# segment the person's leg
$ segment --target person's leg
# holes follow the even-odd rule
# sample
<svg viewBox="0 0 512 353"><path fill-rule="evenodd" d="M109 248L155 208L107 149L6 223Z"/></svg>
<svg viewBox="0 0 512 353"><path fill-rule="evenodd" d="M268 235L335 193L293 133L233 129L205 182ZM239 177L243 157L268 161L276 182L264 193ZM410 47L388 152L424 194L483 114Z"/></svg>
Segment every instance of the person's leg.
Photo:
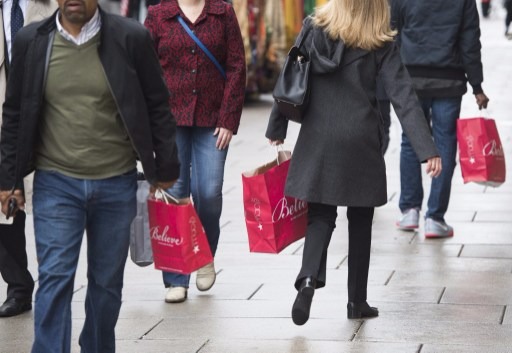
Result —
<svg viewBox="0 0 512 353"><path fill-rule="evenodd" d="M316 288L324 287L326 282L326 268L327 252L332 234L336 226L335 223L337 216L337 206L327 205L316 203L308 203L308 223L303 251L302 262L302 266L295 282L295 288L298 289L303 279L307 277L313 277L316 282Z"/></svg>
<svg viewBox="0 0 512 353"><path fill-rule="evenodd" d="M176 142L178 150L178 156L180 163L180 174L179 178L172 188L167 190L170 194L177 198L186 198L190 197L190 176L191 162L192 140L192 134L193 128L189 127L177 127L176 134ZM177 273L162 271L163 281L166 288L173 287L189 288L189 284L190 276ZM166 298L166 301L171 302L179 302L186 299L186 291L181 290L175 301L172 297Z"/></svg>
<svg viewBox="0 0 512 353"><path fill-rule="evenodd" d="M461 101L461 97L455 98L444 98L434 99L432 105L432 126L434 141L441 157L442 163L442 171L439 177L432 178L430 194L428 201L428 209L426 213L426 218L431 218L437 221L444 222L444 217L448 207L451 190L451 184L456 162L457 147L456 124L460 114Z"/></svg>
<svg viewBox="0 0 512 353"><path fill-rule="evenodd" d="M420 162L409 140L406 135L402 132L402 139L400 157L400 190L399 207L402 212L404 212L410 209L421 209L424 194L422 184L422 172ZM426 119L429 120L430 116L430 100L422 100L421 103Z"/></svg>
<svg viewBox="0 0 512 353"><path fill-rule="evenodd" d="M215 255L220 235L220 220L223 202L222 192L224 177L224 170L228 149L220 150L216 148L217 136L213 135L215 128L203 128L195 127L193 133L192 143L191 180L191 189L194 205L206 233L212 254Z"/></svg>
<svg viewBox="0 0 512 353"><path fill-rule="evenodd" d="M130 226L136 213L136 192L137 188L136 169L130 172L116 177L105 179L85 181L87 196L86 206L87 210L86 231L87 236L88 284L85 305L86 318L79 340L82 353L115 353L115 329L121 305L124 269L129 248Z"/></svg>
<svg viewBox="0 0 512 353"><path fill-rule="evenodd" d="M34 287L34 281L27 267L28 267L26 248L25 226L26 214L22 211L18 211L11 225L0 225L0 272L4 280L7 284L7 298L15 298L32 302L32 295Z"/></svg>
<svg viewBox="0 0 512 353"><path fill-rule="evenodd" d="M337 216L337 206L327 205L315 203L308 203L308 222L302 260L302 266L294 285L298 292L292 308L292 320L297 325L303 325L308 321L309 317L310 309L315 289L325 286L326 280L326 270L327 252L331 237L334 229Z"/></svg>
<svg viewBox="0 0 512 353"><path fill-rule="evenodd" d="M73 295L74 281L85 225L86 214L84 185L82 181L53 172L37 171L34 178L33 210L34 214L34 225L39 278L35 301L34 319L35 335L32 349L32 353L69 353L71 338L71 300Z"/></svg>
<svg viewBox="0 0 512 353"><path fill-rule="evenodd" d="M377 308L368 306L367 300L367 287L369 266L370 262L371 240L372 224L374 212L374 207L348 207L347 211L349 238L348 267L348 277L347 286L348 292L347 315L348 319L356 319L366 317L377 317L379 313Z"/></svg>
<svg viewBox="0 0 512 353"><path fill-rule="evenodd" d="M509 36L510 35L509 28L510 30L510 25L512 22L512 0L508 0L506 3L506 12L507 10L505 21L506 28L505 35Z"/></svg>
<svg viewBox="0 0 512 353"><path fill-rule="evenodd" d="M220 150L216 147L217 137L213 135L215 130L214 128L205 128L195 127L193 133L192 146L191 191L195 208L204 228L212 255L215 256L220 235L220 220L223 201L222 192L224 177L224 171L228 148ZM215 282L216 278L216 270L213 262L199 269L196 274L196 286L201 291L209 290Z"/></svg>
<svg viewBox="0 0 512 353"><path fill-rule="evenodd" d="M347 210L349 240L348 263L348 301L356 303L366 302L367 297L367 285L370 257L372 225L374 210L372 207L348 207Z"/></svg>

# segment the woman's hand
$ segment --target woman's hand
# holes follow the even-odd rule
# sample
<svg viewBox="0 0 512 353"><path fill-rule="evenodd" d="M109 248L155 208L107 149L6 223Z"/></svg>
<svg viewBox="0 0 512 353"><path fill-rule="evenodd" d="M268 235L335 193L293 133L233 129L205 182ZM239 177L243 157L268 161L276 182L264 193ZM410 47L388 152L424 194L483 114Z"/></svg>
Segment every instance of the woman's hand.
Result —
<svg viewBox="0 0 512 353"><path fill-rule="evenodd" d="M214 132L213 136L218 136L216 143L216 148L220 150L226 149L228 147L233 135L233 132L227 129L221 127L217 127Z"/></svg>
<svg viewBox="0 0 512 353"><path fill-rule="evenodd" d="M275 146L282 145L284 142L284 140L273 140L269 139L269 143L273 146Z"/></svg>
<svg viewBox="0 0 512 353"><path fill-rule="evenodd" d="M438 177L440 174L442 170L441 158L439 157L434 157L427 160L426 171L431 177Z"/></svg>

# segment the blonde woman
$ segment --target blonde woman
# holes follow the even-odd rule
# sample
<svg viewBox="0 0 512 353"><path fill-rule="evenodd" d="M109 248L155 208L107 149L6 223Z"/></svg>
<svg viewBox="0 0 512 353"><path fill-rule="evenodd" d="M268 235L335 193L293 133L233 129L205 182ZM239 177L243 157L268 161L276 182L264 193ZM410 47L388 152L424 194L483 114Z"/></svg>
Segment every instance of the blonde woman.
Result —
<svg viewBox="0 0 512 353"><path fill-rule="evenodd" d="M338 205L347 207L349 245L348 254L348 294L347 315L349 319L378 316L378 310L367 303L367 287L374 208L387 203L386 172L382 151L384 125L379 113L376 95L376 76L380 79L398 116L403 129L411 141L420 161L426 162L426 170L433 178L441 173L441 161L409 77L401 62L399 52L394 42L395 32L391 30L388 0L333 0L318 8L313 16L305 19L299 39L306 33L305 44L300 50L311 62L310 101L296 142L285 190L286 194L308 202L308 226L303 253L302 266L294 285L298 292L291 312L294 324L302 325L308 321L314 291L326 285L326 264L328 247L336 222ZM274 106L265 135L272 144L282 144L286 136L288 122Z"/></svg>

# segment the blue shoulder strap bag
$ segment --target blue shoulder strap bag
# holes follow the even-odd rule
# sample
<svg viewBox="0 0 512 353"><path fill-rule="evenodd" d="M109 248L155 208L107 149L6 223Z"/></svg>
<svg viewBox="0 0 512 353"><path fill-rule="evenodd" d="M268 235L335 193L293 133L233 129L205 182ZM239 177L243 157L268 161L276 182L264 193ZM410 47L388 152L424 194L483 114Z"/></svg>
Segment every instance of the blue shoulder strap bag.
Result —
<svg viewBox="0 0 512 353"><path fill-rule="evenodd" d="M224 79L226 79L226 74L224 69L213 55L208 49L197 37L187 25L183 19L179 14L177 18L182 27L184 28L186 32L195 42L201 49L215 65L221 74Z"/></svg>

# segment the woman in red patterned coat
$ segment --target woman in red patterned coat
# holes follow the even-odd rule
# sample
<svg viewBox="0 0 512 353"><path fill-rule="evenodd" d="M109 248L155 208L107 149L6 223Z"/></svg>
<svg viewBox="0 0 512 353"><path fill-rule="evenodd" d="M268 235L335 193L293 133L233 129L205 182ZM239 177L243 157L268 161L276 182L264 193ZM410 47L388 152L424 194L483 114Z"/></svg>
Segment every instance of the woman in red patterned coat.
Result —
<svg viewBox="0 0 512 353"><path fill-rule="evenodd" d="M177 123L176 141L181 165L179 180L168 192L179 198L192 196L195 207L206 232L212 253L215 254L220 234L220 218L222 207L222 189L225 163L229 144L239 125L245 94L246 70L244 48L239 26L233 7L222 0L163 0L159 5L149 7L145 25L152 34L170 93L170 106ZM167 272L163 272L164 284L168 289L165 300L171 304L186 301L190 276ZM196 282L197 288L202 291L210 289L215 281L215 269L212 263L197 271ZM212 57L206 53L187 31L186 27L200 40Z"/></svg>

